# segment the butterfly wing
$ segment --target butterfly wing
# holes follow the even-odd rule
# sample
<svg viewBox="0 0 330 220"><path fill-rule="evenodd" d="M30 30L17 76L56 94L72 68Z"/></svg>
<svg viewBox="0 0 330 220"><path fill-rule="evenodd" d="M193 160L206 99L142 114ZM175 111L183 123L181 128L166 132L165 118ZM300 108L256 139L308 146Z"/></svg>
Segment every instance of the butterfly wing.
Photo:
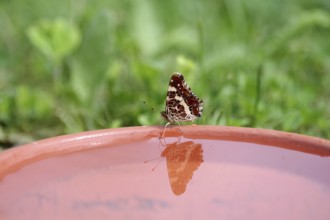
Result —
<svg viewBox="0 0 330 220"><path fill-rule="evenodd" d="M179 73L174 73L171 78L169 84L167 95L165 111L161 113L164 118L171 123L183 121L191 121L201 116L203 109L203 101L198 98L191 90L185 81L183 75Z"/></svg>
<svg viewBox="0 0 330 220"><path fill-rule="evenodd" d="M203 161L203 152L201 144L197 144L191 141L176 144L178 143L169 144L162 153L162 157L166 157L167 168L168 172L169 180L172 190L175 195L180 195L185 192L187 185L192 178L193 174L198 168Z"/></svg>

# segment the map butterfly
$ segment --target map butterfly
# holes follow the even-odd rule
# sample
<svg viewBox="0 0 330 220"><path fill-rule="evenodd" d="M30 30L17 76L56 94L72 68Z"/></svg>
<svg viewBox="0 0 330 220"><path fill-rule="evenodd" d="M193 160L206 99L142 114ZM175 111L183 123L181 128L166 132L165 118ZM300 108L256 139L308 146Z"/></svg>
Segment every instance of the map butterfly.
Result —
<svg viewBox="0 0 330 220"><path fill-rule="evenodd" d="M161 116L169 123L166 125L179 122L192 121L199 117L201 117L203 109L203 101L198 98L191 90L185 81L183 75L179 73L174 73L171 77L168 88L166 102L165 111L161 111Z"/></svg>
<svg viewBox="0 0 330 220"><path fill-rule="evenodd" d="M168 144L164 151L162 152L161 157L165 157L167 165L169 180L171 187L173 193L178 196L184 193L186 189L187 185L192 178L195 171L196 171L203 161L203 152L201 144L199 144L189 141L188 142Z"/></svg>

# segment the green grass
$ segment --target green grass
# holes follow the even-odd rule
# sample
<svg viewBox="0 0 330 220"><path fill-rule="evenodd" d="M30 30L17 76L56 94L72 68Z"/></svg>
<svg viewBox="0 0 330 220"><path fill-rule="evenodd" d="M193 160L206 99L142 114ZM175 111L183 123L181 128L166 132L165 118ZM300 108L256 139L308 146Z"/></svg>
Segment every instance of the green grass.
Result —
<svg viewBox="0 0 330 220"><path fill-rule="evenodd" d="M294 132L330 139L330 5L327 0L310 1L306 0L278 1L244 0L166 1L100 0L92 2L73 0L46 1L42 0L26 1L0 1L1 46L0 51L0 143L7 146L68 133L105 128L140 125L162 125L159 112L163 110L169 78L174 70L183 73L188 83L205 103L203 117L195 122L198 124L242 126L265 128Z"/></svg>

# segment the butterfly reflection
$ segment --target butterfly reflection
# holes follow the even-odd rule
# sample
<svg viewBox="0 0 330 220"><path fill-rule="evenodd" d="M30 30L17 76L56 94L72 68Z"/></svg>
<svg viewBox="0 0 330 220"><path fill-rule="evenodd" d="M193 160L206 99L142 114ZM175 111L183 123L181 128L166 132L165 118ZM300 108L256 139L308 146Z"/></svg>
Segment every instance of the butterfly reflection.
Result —
<svg viewBox="0 0 330 220"><path fill-rule="evenodd" d="M195 143L191 141L183 142L184 143L176 142L171 144L167 144L165 149L160 156L166 158L167 167L171 188L174 194L178 196L184 193L186 189L188 183L192 178L193 174L198 168L203 161L203 154L202 145Z"/></svg>

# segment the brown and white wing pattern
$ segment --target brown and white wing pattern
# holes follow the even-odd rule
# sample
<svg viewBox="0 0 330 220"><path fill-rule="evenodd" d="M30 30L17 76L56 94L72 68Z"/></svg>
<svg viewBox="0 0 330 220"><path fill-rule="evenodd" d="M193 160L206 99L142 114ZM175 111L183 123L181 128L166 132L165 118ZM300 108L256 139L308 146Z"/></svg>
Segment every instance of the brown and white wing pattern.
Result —
<svg viewBox="0 0 330 220"><path fill-rule="evenodd" d="M186 121L192 121L199 117L201 117L203 109L203 101L198 98L191 90L185 81L183 75L179 73L174 73L171 78L169 84L166 101L165 111L161 112L161 116L167 121L171 123L181 122Z"/></svg>

